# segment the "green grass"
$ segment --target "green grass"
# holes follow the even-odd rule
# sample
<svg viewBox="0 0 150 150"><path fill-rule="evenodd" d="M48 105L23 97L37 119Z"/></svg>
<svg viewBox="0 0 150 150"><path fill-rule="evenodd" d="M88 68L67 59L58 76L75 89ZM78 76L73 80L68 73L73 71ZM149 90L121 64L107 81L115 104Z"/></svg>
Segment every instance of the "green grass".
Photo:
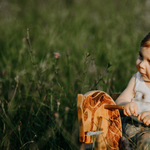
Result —
<svg viewBox="0 0 150 150"><path fill-rule="evenodd" d="M0 149L8 149L15 150L20 148L25 149L66 149L78 149L80 144L78 140L78 125L76 104L77 102L77 93L83 94L91 90L102 90L110 94L113 92L121 92L126 86L130 78L136 71L135 63L138 53L139 46L142 39L149 31L149 26L150 22L148 21L149 7L148 1L121 1L117 0L113 1L105 0L106 1L88 0L63 0L43 1L23 0L21 1L15 0L0 1L0 26L1 28L0 41L0 101L1 105L0 109L1 113L0 129ZM59 52L61 56L57 60L54 56L54 52ZM27 36L30 38L31 45L28 44ZM29 35L26 34L29 27Z"/></svg>

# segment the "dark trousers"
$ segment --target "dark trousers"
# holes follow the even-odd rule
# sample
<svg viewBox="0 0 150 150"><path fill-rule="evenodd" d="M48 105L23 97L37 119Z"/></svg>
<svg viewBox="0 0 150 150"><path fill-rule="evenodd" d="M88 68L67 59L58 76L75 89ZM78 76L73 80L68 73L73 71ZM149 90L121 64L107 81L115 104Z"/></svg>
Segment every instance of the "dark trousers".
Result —
<svg viewBox="0 0 150 150"><path fill-rule="evenodd" d="M142 150L150 150L150 126L147 126L144 124L134 120L130 117L124 117L122 118L122 122L123 136L125 136L127 138L130 143L131 147L135 148L133 149Z"/></svg>

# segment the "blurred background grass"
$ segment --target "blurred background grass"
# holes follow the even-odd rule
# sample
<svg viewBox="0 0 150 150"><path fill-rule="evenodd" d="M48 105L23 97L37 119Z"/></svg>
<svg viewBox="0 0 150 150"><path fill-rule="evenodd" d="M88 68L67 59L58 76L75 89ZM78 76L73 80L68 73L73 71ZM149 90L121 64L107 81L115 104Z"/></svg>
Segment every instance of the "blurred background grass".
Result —
<svg viewBox="0 0 150 150"><path fill-rule="evenodd" d="M52 1L44 0L35 1L33 0L0 0L0 27L1 31L0 38L0 96L1 109L0 134L1 149L33 149L79 149L80 144L78 141L78 126L76 104L77 100L76 98L78 93L85 93L91 90L102 90L110 94L114 92L121 92L127 85L131 77L136 71L135 63L142 38L149 32L150 22L150 12L149 8L150 4L149 0L135 1L130 1L126 0L122 1L116 0L112 1L106 0L51 0ZM57 59L53 52L58 52L60 55ZM28 34L27 36L27 29L29 29Z"/></svg>

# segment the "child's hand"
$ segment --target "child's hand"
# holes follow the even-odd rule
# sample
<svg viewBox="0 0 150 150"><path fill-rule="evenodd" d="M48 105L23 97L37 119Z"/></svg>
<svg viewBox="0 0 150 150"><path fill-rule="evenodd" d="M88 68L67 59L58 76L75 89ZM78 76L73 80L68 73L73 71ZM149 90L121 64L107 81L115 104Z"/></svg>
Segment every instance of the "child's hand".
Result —
<svg viewBox="0 0 150 150"><path fill-rule="evenodd" d="M139 114L138 118L139 122L140 120L143 121L144 124L148 126L149 124L150 126L150 111L144 111L146 112L141 112L143 113Z"/></svg>
<svg viewBox="0 0 150 150"><path fill-rule="evenodd" d="M124 115L129 116L133 115L136 116L138 115L138 105L136 103L132 102L131 102L127 104L126 103L124 110L123 111Z"/></svg>

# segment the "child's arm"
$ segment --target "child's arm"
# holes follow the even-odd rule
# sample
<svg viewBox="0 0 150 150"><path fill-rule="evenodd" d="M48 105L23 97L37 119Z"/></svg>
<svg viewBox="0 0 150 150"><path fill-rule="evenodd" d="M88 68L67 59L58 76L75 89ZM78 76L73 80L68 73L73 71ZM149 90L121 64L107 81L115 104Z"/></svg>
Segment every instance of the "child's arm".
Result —
<svg viewBox="0 0 150 150"><path fill-rule="evenodd" d="M117 99L116 102L117 105L124 105L125 107L125 109L123 111L124 115L129 116L131 116L133 114L135 116L139 115L138 114L138 107L136 103L132 102L132 98L134 98L134 94L135 80L135 75L134 75L129 82L128 86L126 88Z"/></svg>

